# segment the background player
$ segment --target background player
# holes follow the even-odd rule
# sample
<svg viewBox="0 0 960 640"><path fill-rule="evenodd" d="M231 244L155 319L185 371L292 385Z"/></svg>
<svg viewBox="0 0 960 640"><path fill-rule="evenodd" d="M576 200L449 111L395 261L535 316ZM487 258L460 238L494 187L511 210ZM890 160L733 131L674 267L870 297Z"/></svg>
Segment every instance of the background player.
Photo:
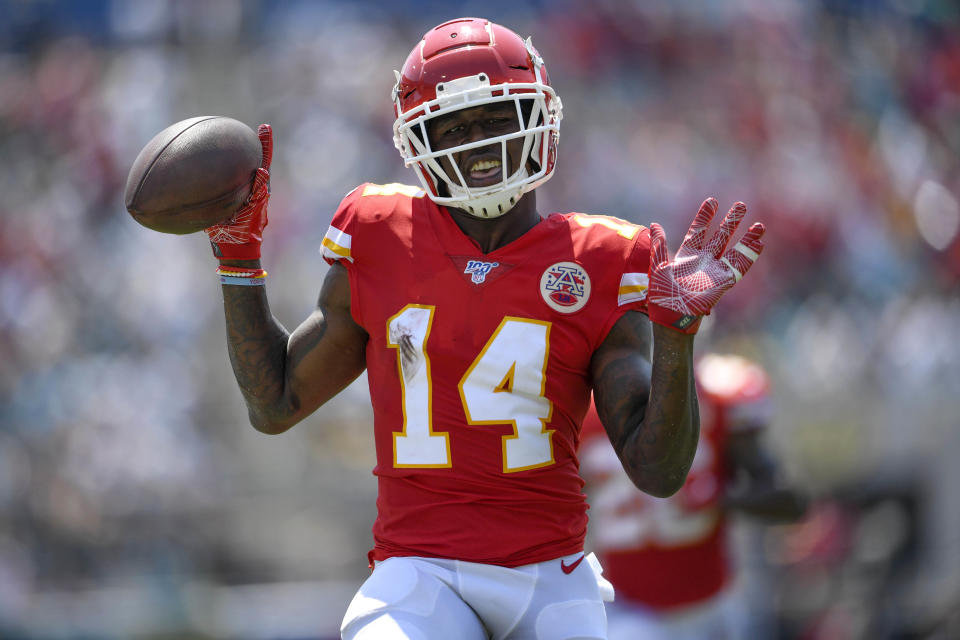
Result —
<svg viewBox="0 0 960 640"><path fill-rule="evenodd" d="M718 202L705 200L674 260L669 260L662 229L655 223L648 229L610 217L575 214L539 215L533 189L553 175L562 109L537 50L510 30L483 20L461 18L431 29L409 55L394 89L396 145L424 186L363 184L344 197L323 242L324 257L332 264L323 284L316 312L290 334L270 315L259 261L261 236L265 223L273 133L262 125L263 160L249 205L227 224L207 230L220 265L231 362L255 428L281 434L327 401L367 369L374 415L379 493L371 563L376 567L347 610L341 633L347 638L604 638L603 582L593 561L582 562L586 517L574 452L592 389L609 436L634 485L657 496L671 495L683 484L695 450L699 427L692 364L693 337L701 318L752 265L762 249L763 226L755 223L731 249L726 249L746 209L735 204L713 235L708 230Z"/></svg>
<svg viewBox="0 0 960 640"><path fill-rule="evenodd" d="M736 355L708 354L697 360L696 371L701 411L701 437L691 470L681 491L668 499L659 499L637 491L625 476L603 430L596 412L591 409L584 421L581 465L591 503L591 539L616 590L616 601L608 609L610 639L661 639L747 638L743 605L737 601L733 587L737 565L728 538L729 513L740 512L772 522L792 521L804 515L806 498L782 479L774 459L761 440L770 419L769 378L759 365Z"/></svg>

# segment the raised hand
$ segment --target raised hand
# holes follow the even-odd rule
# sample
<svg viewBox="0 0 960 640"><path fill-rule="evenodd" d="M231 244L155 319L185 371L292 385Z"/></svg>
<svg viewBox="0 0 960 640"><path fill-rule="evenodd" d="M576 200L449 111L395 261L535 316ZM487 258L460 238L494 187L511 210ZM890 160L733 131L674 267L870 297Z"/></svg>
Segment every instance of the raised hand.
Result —
<svg viewBox="0 0 960 640"><path fill-rule="evenodd" d="M214 255L221 260L252 260L259 259L262 239L262 231L268 222L267 207L270 194L269 184L273 145L271 125L267 124L260 124L258 130L263 153L261 167L257 169L250 195L244 205L228 221L205 229L211 244Z"/></svg>
<svg viewBox="0 0 960 640"><path fill-rule="evenodd" d="M718 209L717 199L710 197L703 202L674 259L670 260L662 227L656 223L651 224L651 237L648 300L648 310L651 321L687 333L696 333L702 316L708 314L723 294L742 278L763 251L762 237L765 231L763 224L755 222L732 249L727 250L731 237L746 214L746 205L739 201L728 211L719 228L708 241L708 228Z"/></svg>

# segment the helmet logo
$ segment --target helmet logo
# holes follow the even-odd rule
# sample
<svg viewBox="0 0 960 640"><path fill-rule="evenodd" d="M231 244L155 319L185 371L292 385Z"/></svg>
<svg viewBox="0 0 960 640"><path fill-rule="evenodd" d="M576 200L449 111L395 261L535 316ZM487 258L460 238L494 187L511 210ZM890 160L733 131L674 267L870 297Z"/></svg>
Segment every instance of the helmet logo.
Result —
<svg viewBox="0 0 960 640"><path fill-rule="evenodd" d="M585 269L577 263L564 261L554 264L547 268L542 275L540 282L540 293L546 304L556 311L563 313L573 313L583 308L589 299L591 290L590 279Z"/></svg>

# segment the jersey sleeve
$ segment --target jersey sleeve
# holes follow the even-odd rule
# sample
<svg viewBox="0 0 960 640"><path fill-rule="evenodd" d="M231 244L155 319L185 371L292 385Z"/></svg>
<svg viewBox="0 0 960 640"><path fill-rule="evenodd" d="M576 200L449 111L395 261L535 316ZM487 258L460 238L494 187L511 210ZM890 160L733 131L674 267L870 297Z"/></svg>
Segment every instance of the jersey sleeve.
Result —
<svg viewBox="0 0 960 640"><path fill-rule="evenodd" d="M626 261L620 282L617 303L622 310L634 310L647 313L647 293L649 285L649 278L650 232L648 227L642 227L636 236L630 253Z"/></svg>
<svg viewBox="0 0 960 640"><path fill-rule="evenodd" d="M330 224L322 241L320 250L323 258L329 264L340 262L349 268L354 261L353 242L358 226L358 201L366 185L360 185L347 194L341 202Z"/></svg>

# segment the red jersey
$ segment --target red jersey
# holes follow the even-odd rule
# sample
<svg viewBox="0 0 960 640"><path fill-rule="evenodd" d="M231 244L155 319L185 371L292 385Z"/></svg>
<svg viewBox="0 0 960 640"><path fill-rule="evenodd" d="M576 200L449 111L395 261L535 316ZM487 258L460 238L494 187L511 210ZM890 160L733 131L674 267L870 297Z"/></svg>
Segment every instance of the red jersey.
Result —
<svg viewBox="0 0 960 640"><path fill-rule="evenodd" d="M350 279L352 316L369 334L366 361L374 418L378 511L370 560L413 555L513 566L544 561L582 550L587 518L577 456L581 422L590 400L589 368L592 354L625 311L645 309L650 230L611 217L553 213L515 241L488 254L460 230L447 211L411 186L365 184L352 191L342 202L322 243L325 260L345 265Z"/></svg>
<svg viewBox="0 0 960 640"><path fill-rule="evenodd" d="M728 436L735 430L756 428L768 421L767 377L760 367L739 357L712 355L703 356L695 365L701 418L700 440L688 478L678 494L666 499L655 498L636 489L624 472L592 405L584 421L583 432L582 470L590 488L592 513L591 533L607 577L614 586L619 597L654 608L664 610L698 603L720 592L734 574L728 553L726 521L720 505L724 489L731 479L724 455Z"/></svg>

